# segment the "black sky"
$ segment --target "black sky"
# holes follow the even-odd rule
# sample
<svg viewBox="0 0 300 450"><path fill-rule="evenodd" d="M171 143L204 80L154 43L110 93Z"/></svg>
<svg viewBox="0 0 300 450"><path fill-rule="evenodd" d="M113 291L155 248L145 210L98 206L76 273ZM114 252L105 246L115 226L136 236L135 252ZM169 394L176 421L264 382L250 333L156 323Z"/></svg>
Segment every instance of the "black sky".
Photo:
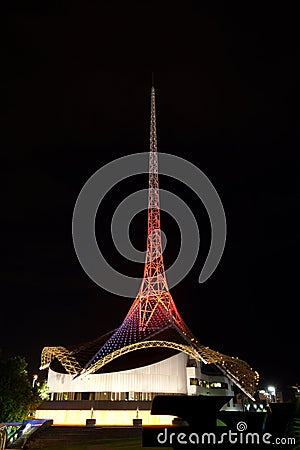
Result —
<svg viewBox="0 0 300 450"><path fill-rule="evenodd" d="M213 11L188 1L182 9L171 4L163 10L150 2L130 8L116 4L104 7L96 2L71 2L62 4L45 3L35 7L12 8L7 13L6 56L2 85L8 98L2 123L1 169L2 191L2 245L1 317L0 346L6 354L20 354L28 360L30 374L38 370L42 347L83 342L95 338L120 324L132 302L104 291L89 279L79 264L72 244L71 223L76 198L87 179L100 167L118 157L149 150L149 133L151 70L155 71L157 98L158 146L160 151L180 156L196 164L212 181L224 205L228 226L227 242L221 262L212 277L202 286L197 281L210 245L209 219L202 204L190 190L162 176L161 187L171 190L188 203L198 220L202 243L196 263L189 275L171 291L179 311L200 342L226 354L240 356L260 372L262 384L290 385L299 382L299 291L298 286L299 222L299 35L296 11L282 5L268 9L222 7ZM124 260L113 247L110 235L110 222L114 209L129 193L147 187L147 177L140 176L114 187L101 206L97 218L97 237L103 252L115 267L135 276L142 275L143 267ZM179 227L166 214L162 214L162 228L167 232L168 242L165 258L168 266L174 259L179 247ZM142 250L146 237L146 215L140 214L132 223L131 234L136 245Z"/></svg>

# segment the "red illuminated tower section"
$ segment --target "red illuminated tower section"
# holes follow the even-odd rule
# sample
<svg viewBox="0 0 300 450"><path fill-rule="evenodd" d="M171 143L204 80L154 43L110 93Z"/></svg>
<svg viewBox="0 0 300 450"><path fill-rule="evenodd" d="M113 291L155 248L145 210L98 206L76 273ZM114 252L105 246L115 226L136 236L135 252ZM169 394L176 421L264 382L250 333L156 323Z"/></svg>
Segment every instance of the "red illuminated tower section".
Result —
<svg viewBox="0 0 300 450"><path fill-rule="evenodd" d="M184 330L185 327L182 320L179 315L169 290L165 273L162 249L160 219L160 203L158 173L157 137L156 128L155 90L152 86L151 97L150 147L149 164L148 216L148 223L147 246L144 274L139 293L128 314L126 319L138 312L139 318L139 330L141 334L146 334L155 332L173 323L177 324Z"/></svg>
<svg viewBox="0 0 300 450"><path fill-rule="evenodd" d="M148 223L147 246L144 275L139 294L132 308L139 307L139 326L141 331L145 331L148 326L155 330L158 324L155 320L157 315L162 316L158 311L162 308L168 312L170 303L169 298L167 281L165 276L162 252L160 221L160 202L159 193L158 170L157 140L156 127L155 96L154 86L152 87L151 96L151 112L150 135L149 175L148 206Z"/></svg>

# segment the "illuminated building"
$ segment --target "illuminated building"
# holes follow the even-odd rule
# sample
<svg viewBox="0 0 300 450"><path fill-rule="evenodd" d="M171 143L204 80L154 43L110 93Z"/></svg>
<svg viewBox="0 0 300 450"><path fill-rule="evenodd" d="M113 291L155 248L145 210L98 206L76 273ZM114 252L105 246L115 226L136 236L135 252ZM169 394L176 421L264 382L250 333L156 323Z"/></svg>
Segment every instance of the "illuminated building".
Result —
<svg viewBox="0 0 300 450"><path fill-rule="evenodd" d="M234 385L252 398L258 379L258 374L251 369L248 364L238 358L226 356L199 343L180 316L170 293L165 273L162 251L160 220L160 209L155 104L155 90L152 86L151 99L150 148L149 163L148 228L146 256L143 279L137 296L123 322L117 329L91 342L80 345L60 347L45 347L42 352L41 369L48 369L48 383L51 399L37 413L39 417L53 418L55 423L84 423L88 415L88 409L93 408L93 415L99 424L132 424L137 406L144 423L171 423L172 417L162 417L150 416L151 401L156 394L209 395L233 395Z"/></svg>

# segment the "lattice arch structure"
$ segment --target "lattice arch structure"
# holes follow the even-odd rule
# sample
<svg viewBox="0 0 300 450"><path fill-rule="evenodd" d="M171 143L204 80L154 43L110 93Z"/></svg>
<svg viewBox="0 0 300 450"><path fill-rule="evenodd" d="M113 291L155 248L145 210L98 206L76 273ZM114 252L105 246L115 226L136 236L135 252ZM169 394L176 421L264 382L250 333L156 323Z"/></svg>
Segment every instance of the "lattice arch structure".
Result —
<svg viewBox="0 0 300 450"><path fill-rule="evenodd" d="M253 395L258 381L258 373L253 371L249 365L244 361L238 358L227 356L204 346L198 345L197 351L193 346L162 340L149 340L135 343L121 348L114 351L100 359L94 364L87 369L83 369L77 361L73 353L68 350L64 347L45 347L42 353L41 370L49 367L51 362L56 358L62 365L69 374L74 375L74 378L85 376L96 372L104 366L117 358L130 352L148 348L168 348L185 353L191 357L206 364L213 364L218 368L246 394L253 399Z"/></svg>
<svg viewBox="0 0 300 450"><path fill-rule="evenodd" d="M54 359L57 359L65 369L67 373L71 374L75 374L81 372L82 368L76 359L72 354L74 353L62 346L57 347L44 347L42 351L41 359L41 363L40 370L43 370L49 367L51 363Z"/></svg>
<svg viewBox="0 0 300 450"><path fill-rule="evenodd" d="M198 353L190 346L172 342L166 341L156 340L147 341L139 342L121 348L107 355L93 365L88 368L83 370L80 375L86 375L95 372L113 360L121 356L130 352L148 348L158 348L156 347L164 348L168 348L180 351L198 360L200 359Z"/></svg>

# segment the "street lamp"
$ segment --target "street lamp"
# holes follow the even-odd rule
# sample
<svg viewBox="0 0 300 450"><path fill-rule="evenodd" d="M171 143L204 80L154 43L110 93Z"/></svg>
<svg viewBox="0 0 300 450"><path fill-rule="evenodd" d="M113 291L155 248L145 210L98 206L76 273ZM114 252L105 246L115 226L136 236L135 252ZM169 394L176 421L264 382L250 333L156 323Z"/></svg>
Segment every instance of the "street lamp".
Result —
<svg viewBox="0 0 300 450"><path fill-rule="evenodd" d="M32 387L34 387L36 382L38 378L38 375L36 374L32 376L34 377L33 378Z"/></svg>

